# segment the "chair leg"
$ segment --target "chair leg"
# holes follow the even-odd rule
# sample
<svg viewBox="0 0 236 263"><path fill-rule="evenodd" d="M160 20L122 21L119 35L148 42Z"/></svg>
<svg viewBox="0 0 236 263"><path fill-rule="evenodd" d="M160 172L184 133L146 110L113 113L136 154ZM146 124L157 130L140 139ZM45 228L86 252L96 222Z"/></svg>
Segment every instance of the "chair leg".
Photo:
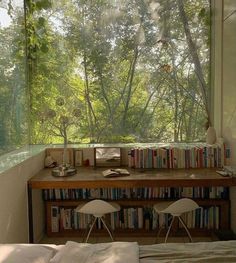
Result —
<svg viewBox="0 0 236 263"><path fill-rule="evenodd" d="M174 215L172 219L169 227L165 238L165 243L166 243L171 229L172 225L174 221L175 216Z"/></svg>
<svg viewBox="0 0 236 263"><path fill-rule="evenodd" d="M88 233L93 222L94 221L94 217L91 217L91 218L84 231L83 230L82 241L84 243Z"/></svg>
<svg viewBox="0 0 236 263"><path fill-rule="evenodd" d="M156 237L155 243L158 243L158 239L163 228L164 228L165 224L165 222L163 222L161 226L160 226L157 234Z"/></svg>
<svg viewBox="0 0 236 263"><path fill-rule="evenodd" d="M97 217L95 217L93 222L89 230L88 234L86 238L85 243L87 243L92 230L97 220Z"/></svg>
<svg viewBox="0 0 236 263"><path fill-rule="evenodd" d="M183 220L179 215L178 217L179 219L186 231L191 242L193 242L193 240L187 227Z"/></svg>
<svg viewBox="0 0 236 263"><path fill-rule="evenodd" d="M102 218L100 218L102 222L109 234L112 241L114 241L113 237L111 232L106 224L105 220L101 217Z"/></svg>
<svg viewBox="0 0 236 263"><path fill-rule="evenodd" d="M105 220L106 225L108 228L112 236L114 241L115 241L114 232L110 223L107 221L105 215L103 218L104 222Z"/></svg>

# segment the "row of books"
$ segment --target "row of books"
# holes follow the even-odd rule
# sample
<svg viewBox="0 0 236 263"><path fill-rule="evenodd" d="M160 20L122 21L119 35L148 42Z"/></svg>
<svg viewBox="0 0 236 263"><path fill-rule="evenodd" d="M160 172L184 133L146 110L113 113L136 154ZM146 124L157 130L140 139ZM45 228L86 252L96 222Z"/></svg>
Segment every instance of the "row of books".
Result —
<svg viewBox="0 0 236 263"><path fill-rule="evenodd" d="M45 201L50 200L68 200L105 199L109 200L130 199L176 199L184 197L202 199L229 199L229 187L217 187L154 187L132 188L105 188L85 189L87 188L79 189L43 189L43 198Z"/></svg>
<svg viewBox="0 0 236 263"><path fill-rule="evenodd" d="M164 224L167 229L169 225L171 220L170 215L164 214L159 215L150 207L135 207L133 208L125 208L118 212L113 213L107 216L106 220L108 221L111 226L113 230L118 229L137 229L154 230L158 228ZM51 206L51 232L59 232L64 230L73 229L77 230L82 229L86 229L87 225L91 222L93 216L79 213L75 212L75 209L71 208L67 208L56 206ZM190 213L186 214L183 218L188 228L219 229L219 207L215 206L198 209ZM102 229L103 227L102 223L98 219L96 227L98 229ZM181 224L179 227L183 227Z"/></svg>
<svg viewBox="0 0 236 263"><path fill-rule="evenodd" d="M160 227L164 224L166 229L169 227L172 217L168 214L162 214L158 215L151 207L141 208L142 207L134 208L125 208L118 212L111 214L111 225L113 230L118 228L125 229L139 229L154 230ZM220 223L219 216L220 216L219 211L220 210L218 206L212 206L210 207L202 207L196 210L186 214L182 215L182 217L188 228L196 228L215 229L219 229L219 221ZM179 223L179 227L183 228L183 225Z"/></svg>
<svg viewBox="0 0 236 263"><path fill-rule="evenodd" d="M51 231L55 233L58 232L65 230L72 229L85 229L92 219L92 215L90 215L80 214L75 211L75 209L55 206L51 206Z"/></svg>
<svg viewBox="0 0 236 263"><path fill-rule="evenodd" d="M223 144L209 145L204 144L202 145L193 145L195 146L188 145L176 147L168 146L170 147L148 148L135 148L130 150L128 154L128 166L134 168L149 168L147 169L156 168L186 168L184 169L193 168L208 168L221 167L224 165L225 153L225 148Z"/></svg>

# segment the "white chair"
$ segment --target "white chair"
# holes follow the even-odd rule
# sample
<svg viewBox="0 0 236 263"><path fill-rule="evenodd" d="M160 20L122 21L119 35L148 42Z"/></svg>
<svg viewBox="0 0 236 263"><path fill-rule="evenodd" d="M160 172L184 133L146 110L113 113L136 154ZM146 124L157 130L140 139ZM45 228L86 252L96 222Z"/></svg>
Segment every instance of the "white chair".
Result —
<svg viewBox="0 0 236 263"><path fill-rule="evenodd" d="M93 200L91 201L87 202L89 203L79 205L76 209L76 213L77 212L85 214L89 214L93 216L94 218L90 225L90 223L89 222L90 227L86 238L85 241L87 243L92 230L97 220L101 220L102 223L108 232L112 241L114 241L114 239L111 231L107 225L104 218L104 215L110 213L116 212L120 210L120 205L116 203L107 202L102 200Z"/></svg>
<svg viewBox="0 0 236 263"><path fill-rule="evenodd" d="M166 243L173 223L176 216L181 223L186 231L191 242L193 242L192 238L188 229L186 225L181 217L182 214L185 213L195 210L199 208L198 204L194 201L190 199L186 198L183 198L173 202L165 202L159 203L154 205L154 210L159 214L170 214L172 215L172 219L169 227L167 231L165 239L165 243ZM161 231L165 224L165 221L162 226L159 229L157 236L157 239L159 236Z"/></svg>

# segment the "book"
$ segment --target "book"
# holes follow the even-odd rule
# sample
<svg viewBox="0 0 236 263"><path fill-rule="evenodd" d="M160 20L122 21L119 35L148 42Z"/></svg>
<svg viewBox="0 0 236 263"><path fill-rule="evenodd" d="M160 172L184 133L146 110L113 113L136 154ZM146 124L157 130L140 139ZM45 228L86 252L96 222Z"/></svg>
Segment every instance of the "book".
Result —
<svg viewBox="0 0 236 263"><path fill-rule="evenodd" d="M58 232L59 232L59 207L57 206L51 206L51 231L55 233Z"/></svg>
<svg viewBox="0 0 236 263"><path fill-rule="evenodd" d="M125 176L129 176L130 174L126 169L122 169L119 168L115 169L108 169L102 172L104 177L114 177Z"/></svg>

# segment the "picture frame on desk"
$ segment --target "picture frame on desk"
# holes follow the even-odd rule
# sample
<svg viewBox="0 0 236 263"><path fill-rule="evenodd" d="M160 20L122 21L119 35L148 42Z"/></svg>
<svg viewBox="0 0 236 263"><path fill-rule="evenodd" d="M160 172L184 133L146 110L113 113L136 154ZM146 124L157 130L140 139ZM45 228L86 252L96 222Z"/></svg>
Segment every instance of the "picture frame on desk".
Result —
<svg viewBox="0 0 236 263"><path fill-rule="evenodd" d="M75 167L79 167L83 165L83 151L78 149L75 149L74 152L74 161Z"/></svg>
<svg viewBox="0 0 236 263"><path fill-rule="evenodd" d="M121 148L119 147L95 147L94 150L94 166L97 167L116 167L121 166Z"/></svg>

